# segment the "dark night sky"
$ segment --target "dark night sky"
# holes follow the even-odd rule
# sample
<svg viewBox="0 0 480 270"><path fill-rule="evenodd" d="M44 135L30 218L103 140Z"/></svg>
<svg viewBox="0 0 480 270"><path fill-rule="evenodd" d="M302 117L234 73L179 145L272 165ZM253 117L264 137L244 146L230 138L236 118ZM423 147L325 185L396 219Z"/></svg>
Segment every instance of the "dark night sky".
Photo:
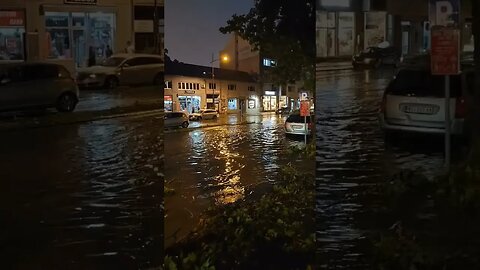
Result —
<svg viewBox="0 0 480 270"><path fill-rule="evenodd" d="M218 52L223 49L230 35L224 35L218 31L219 28L226 25L226 21L234 14L246 14L253 6L253 0L165 0L165 45L171 58L187 63L210 66L211 56L212 52L215 53L215 59L218 59ZM218 60L213 64L218 67Z"/></svg>

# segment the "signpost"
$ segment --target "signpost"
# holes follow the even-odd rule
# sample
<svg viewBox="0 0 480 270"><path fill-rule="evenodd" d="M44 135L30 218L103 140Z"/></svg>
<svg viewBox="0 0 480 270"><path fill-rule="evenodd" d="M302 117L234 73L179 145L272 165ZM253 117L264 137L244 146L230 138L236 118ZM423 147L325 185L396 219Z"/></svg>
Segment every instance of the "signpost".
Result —
<svg viewBox="0 0 480 270"><path fill-rule="evenodd" d="M305 136L305 144L307 144L308 125L307 124L307 117L310 116L310 102L307 100L301 100L300 105L300 116L304 117Z"/></svg>
<svg viewBox="0 0 480 270"><path fill-rule="evenodd" d="M460 31L454 27L435 26L432 29L431 39L432 37L431 48L431 69L432 75L445 75L445 164L447 171L450 167L451 147L450 138L451 134L450 111L450 75L455 75L460 73L460 58L459 54L460 42Z"/></svg>

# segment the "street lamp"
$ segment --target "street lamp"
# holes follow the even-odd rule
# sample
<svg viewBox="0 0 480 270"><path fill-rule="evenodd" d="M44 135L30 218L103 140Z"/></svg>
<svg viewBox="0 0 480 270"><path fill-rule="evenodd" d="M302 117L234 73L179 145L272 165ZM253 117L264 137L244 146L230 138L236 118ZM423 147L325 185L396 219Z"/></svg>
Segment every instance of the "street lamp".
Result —
<svg viewBox="0 0 480 270"><path fill-rule="evenodd" d="M214 53L212 53L212 56L210 64L211 64L211 74L212 78L213 96L213 101L214 107L218 110L216 111L220 111L220 106L219 104L217 109L216 107L217 107L215 100L216 102L215 93L216 87L215 83L215 79L214 68L213 63L220 60L225 63L229 61L229 59L228 55L224 55L220 58L222 59L214 59ZM222 92L218 93L221 94L221 93Z"/></svg>

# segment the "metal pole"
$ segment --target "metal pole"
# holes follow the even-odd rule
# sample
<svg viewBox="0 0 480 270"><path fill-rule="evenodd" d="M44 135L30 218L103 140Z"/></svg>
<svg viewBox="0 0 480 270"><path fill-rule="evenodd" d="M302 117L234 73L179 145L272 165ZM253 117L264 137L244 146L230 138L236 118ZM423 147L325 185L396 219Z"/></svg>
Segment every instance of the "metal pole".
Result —
<svg viewBox="0 0 480 270"><path fill-rule="evenodd" d="M307 116L304 116L304 120L305 134L304 138L305 142L305 146L307 143L307 136L308 130L307 123L306 118L307 120Z"/></svg>
<svg viewBox="0 0 480 270"><path fill-rule="evenodd" d="M447 170L448 172L450 168L451 158L451 131L450 110L450 76L446 74L445 79L445 166Z"/></svg>
<svg viewBox="0 0 480 270"><path fill-rule="evenodd" d="M216 102L215 104L216 98L215 96L216 88L215 82L214 69L213 65L214 61L214 53L212 53L211 64L212 83L213 93L213 101L214 109L216 109Z"/></svg>

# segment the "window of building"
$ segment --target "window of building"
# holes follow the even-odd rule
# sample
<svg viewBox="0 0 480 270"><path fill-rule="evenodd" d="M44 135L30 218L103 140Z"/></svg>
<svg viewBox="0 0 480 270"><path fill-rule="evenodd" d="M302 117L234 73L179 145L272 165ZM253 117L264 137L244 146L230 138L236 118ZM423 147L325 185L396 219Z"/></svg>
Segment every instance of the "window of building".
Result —
<svg viewBox="0 0 480 270"><path fill-rule="evenodd" d="M54 59L74 58L77 67L97 64L110 55L109 51L115 51L114 46L114 39L113 35L115 31L115 13L93 12L45 12L45 22L47 39L46 46L48 57Z"/></svg>
<svg viewBox="0 0 480 270"><path fill-rule="evenodd" d="M263 61L263 65L269 67L275 67L276 65L276 61L268 58L264 58Z"/></svg>
<svg viewBox="0 0 480 270"><path fill-rule="evenodd" d="M200 86L200 84L198 83L185 83L181 82L181 84L179 81L178 85L179 83L179 89L182 90L199 90Z"/></svg>
<svg viewBox="0 0 480 270"><path fill-rule="evenodd" d="M172 81L165 81L165 89L171 89L172 87Z"/></svg>
<svg viewBox="0 0 480 270"><path fill-rule="evenodd" d="M255 86L248 86L248 91L255 91Z"/></svg>
<svg viewBox="0 0 480 270"><path fill-rule="evenodd" d="M236 84L228 84L228 90L236 90Z"/></svg>
<svg viewBox="0 0 480 270"><path fill-rule="evenodd" d="M216 83L209 83L209 89L216 89Z"/></svg>
<svg viewBox="0 0 480 270"><path fill-rule="evenodd" d="M288 92L293 92L295 88L294 86L288 86Z"/></svg>
<svg viewBox="0 0 480 270"><path fill-rule="evenodd" d="M234 99L228 99L228 110L237 110L237 99L233 98Z"/></svg>

